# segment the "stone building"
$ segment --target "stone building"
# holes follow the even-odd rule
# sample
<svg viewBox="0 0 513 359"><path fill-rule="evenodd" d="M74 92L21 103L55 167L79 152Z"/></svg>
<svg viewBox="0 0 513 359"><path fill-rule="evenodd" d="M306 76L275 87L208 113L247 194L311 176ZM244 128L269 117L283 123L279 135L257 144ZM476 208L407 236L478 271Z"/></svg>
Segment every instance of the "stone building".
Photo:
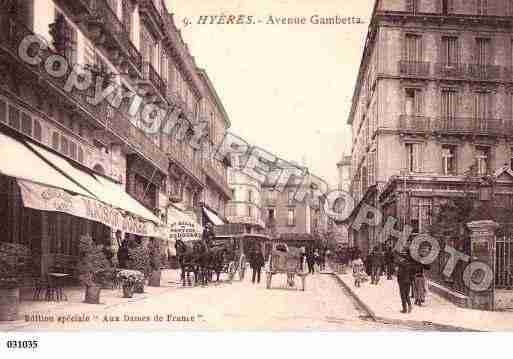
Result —
<svg viewBox="0 0 513 359"><path fill-rule="evenodd" d="M513 39L511 31L512 2L503 0L473 1L447 0L377 0L374 7L355 88L348 124L352 126L351 190L359 209L365 202L380 209L385 217L394 216L398 221L398 229L407 224L413 226L413 233L425 232L442 205L452 198L464 196L465 190L477 194L481 176L494 173L504 166L511 167L513 154L512 137L513 82L512 71ZM350 236L365 255L377 242L378 228L363 226L359 232L351 231ZM494 199L511 205L513 193L512 178L505 175L496 180ZM511 267L511 247L509 243L502 254L501 268Z"/></svg>
<svg viewBox="0 0 513 359"><path fill-rule="evenodd" d="M198 222L202 220L202 203L212 203L209 198L218 196L219 201L211 206L220 212L229 196L226 184L226 169L224 165L210 163L201 146L191 145L199 115L214 113L209 119L211 144L218 143L230 123L204 71L198 69L163 0L94 0L90 1L60 0L5 0L0 13L0 123L3 146L13 153L31 159L45 175L36 181L36 173L27 173L18 167L0 168L2 174L0 184L2 223L8 234L4 240L27 243L41 258L43 272L59 261L71 263L77 252L77 240L81 234L91 234L100 241L112 236L112 231L120 229L131 237L157 236L166 239L164 227L180 220L192 220L183 213L195 214ZM80 194L102 211L92 211L90 207L80 213L73 213L72 207L63 207L63 203L31 202L33 207L27 207L29 190L39 190L34 184L48 186L60 194L49 199L63 199L75 203Z"/></svg>

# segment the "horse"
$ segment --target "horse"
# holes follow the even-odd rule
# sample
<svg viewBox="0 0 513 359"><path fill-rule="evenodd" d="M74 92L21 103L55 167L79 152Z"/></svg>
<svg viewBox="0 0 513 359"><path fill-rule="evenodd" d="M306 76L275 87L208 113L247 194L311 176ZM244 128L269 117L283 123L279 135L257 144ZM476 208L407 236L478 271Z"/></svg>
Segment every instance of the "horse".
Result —
<svg viewBox="0 0 513 359"><path fill-rule="evenodd" d="M181 277L184 287L188 283L190 287L192 284L190 276L191 271L194 275L194 284L198 283L198 274L199 261L198 248L197 243L191 242L185 242L181 240L177 240L175 246L177 255L177 259L181 270Z"/></svg>

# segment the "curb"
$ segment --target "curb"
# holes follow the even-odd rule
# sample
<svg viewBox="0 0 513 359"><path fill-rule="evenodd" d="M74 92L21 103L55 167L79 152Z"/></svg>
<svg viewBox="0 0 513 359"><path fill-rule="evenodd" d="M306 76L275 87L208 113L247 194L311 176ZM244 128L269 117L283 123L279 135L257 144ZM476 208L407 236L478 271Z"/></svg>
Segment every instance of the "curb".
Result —
<svg viewBox="0 0 513 359"><path fill-rule="evenodd" d="M349 292L351 296L366 313L371 317L373 321L377 322L378 320L377 316L367 304L361 300L361 298L354 292L352 288L345 283L340 276L335 273L331 273L343 287Z"/></svg>
<svg viewBox="0 0 513 359"><path fill-rule="evenodd" d="M465 331L480 332L480 330L471 329L462 327L440 324L431 322L410 320L406 320L394 319L382 317L378 317L370 307L364 302L362 300L349 285L347 285L344 281L338 274L333 272L332 274L342 285L350 294L355 300L361 308L371 317L374 322L384 322L392 324L405 325L412 325L435 326L440 330L445 329L445 331Z"/></svg>

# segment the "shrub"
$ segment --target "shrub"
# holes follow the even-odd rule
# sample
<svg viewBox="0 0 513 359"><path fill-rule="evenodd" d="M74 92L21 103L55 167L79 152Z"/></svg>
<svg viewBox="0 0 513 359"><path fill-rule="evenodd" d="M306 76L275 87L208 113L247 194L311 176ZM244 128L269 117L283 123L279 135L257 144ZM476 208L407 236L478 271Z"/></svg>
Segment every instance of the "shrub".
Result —
<svg viewBox="0 0 513 359"><path fill-rule="evenodd" d="M29 248L21 244L7 243L0 243L0 287L14 288L19 286L21 281L23 280L23 276L29 267L30 259L30 252Z"/></svg>
<svg viewBox="0 0 513 359"><path fill-rule="evenodd" d="M103 273L111 269L111 265L105 257L102 247L95 245L91 237L87 235L80 237L79 250L79 261L77 266L77 270L79 274L79 278L82 284L87 286L100 285L102 280L102 273Z"/></svg>

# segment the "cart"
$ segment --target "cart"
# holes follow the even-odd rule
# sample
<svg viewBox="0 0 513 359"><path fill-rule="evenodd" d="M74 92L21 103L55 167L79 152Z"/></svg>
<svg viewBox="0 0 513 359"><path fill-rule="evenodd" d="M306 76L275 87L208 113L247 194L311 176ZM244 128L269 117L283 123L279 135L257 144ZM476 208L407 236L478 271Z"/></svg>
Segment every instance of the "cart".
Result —
<svg viewBox="0 0 513 359"><path fill-rule="evenodd" d="M301 270L301 263L302 257L299 249L290 248L284 243L277 242L279 243L272 243L272 246L268 263L268 269L266 273L266 288L271 289L272 279L273 275L280 274L287 274L287 282L290 288L295 286L295 275L299 276L301 279L301 290L305 292L306 279L307 273Z"/></svg>

